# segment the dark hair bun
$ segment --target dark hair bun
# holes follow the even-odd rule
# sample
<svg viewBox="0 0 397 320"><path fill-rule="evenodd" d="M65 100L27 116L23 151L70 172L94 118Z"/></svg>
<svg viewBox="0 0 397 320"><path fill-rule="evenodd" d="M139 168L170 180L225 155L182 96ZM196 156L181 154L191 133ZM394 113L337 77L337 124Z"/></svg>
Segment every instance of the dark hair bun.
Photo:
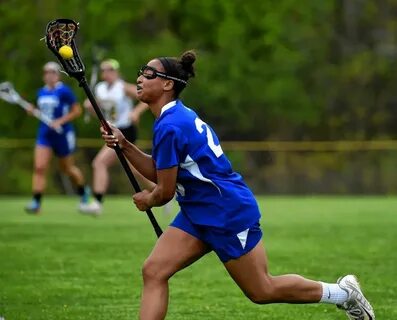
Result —
<svg viewBox="0 0 397 320"><path fill-rule="evenodd" d="M189 78L195 76L195 73L193 65L196 59L196 54L193 50L189 50L189 51L184 52L181 56L179 60L182 66L183 70L187 73Z"/></svg>

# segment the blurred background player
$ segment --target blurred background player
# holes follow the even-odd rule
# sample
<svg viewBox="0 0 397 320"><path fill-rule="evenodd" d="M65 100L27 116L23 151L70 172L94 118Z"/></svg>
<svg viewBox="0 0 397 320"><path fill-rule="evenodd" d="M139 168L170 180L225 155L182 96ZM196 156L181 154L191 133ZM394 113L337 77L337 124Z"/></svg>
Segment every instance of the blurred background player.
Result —
<svg viewBox="0 0 397 320"><path fill-rule="evenodd" d="M60 66L55 62L47 62L43 68L43 80L45 85L38 91L37 98L37 106L44 115L53 120L50 127L41 121L39 125L34 153L34 168L32 182L33 197L31 201L24 209L29 213L36 213L40 211L42 195L46 186L46 174L53 152L58 158L61 172L70 177L77 189L77 193L81 197L80 206L88 202L88 188L85 187L85 181L81 171L74 163L75 140L76 141L74 128L71 121L81 115L81 107L71 89L60 81ZM55 128L62 128L62 133L57 133ZM31 111L36 107L31 104Z"/></svg>
<svg viewBox="0 0 397 320"><path fill-rule="evenodd" d="M135 142L137 135L137 127L141 114L149 107L144 103L140 102L134 107L133 99L137 99L136 85L124 81L120 75L120 65L118 61L114 59L103 60L100 66L101 76L103 81L98 83L95 88L95 96L103 112L106 119L122 131L127 140L131 142ZM91 214L98 214L102 212L102 205L109 183L109 176L108 169L117 162L117 155L112 149L104 145L97 154L92 162L93 172L93 190L94 200L80 207L80 212ZM93 112L91 104L87 98L84 103L84 107ZM144 179L132 168L141 185Z"/></svg>

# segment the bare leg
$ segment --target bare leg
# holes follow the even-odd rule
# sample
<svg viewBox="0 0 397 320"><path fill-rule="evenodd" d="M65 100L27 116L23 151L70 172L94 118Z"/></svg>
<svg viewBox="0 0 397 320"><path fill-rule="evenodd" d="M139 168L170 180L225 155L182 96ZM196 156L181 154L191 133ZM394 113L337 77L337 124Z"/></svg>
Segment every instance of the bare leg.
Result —
<svg viewBox="0 0 397 320"><path fill-rule="evenodd" d="M271 276L268 272L268 268L267 257L262 242L259 242L255 248L245 255L235 260L230 260L224 264L228 272L249 299L255 303L261 304L272 303L315 303L319 302L322 296L322 285L318 282L306 279L298 275L292 275Z"/></svg>
<svg viewBox="0 0 397 320"><path fill-rule="evenodd" d="M94 193L101 194L105 194L109 184L109 179L108 168L114 164L117 158L115 151L111 149L106 146L103 146L94 159L92 164L93 170L93 189Z"/></svg>
<svg viewBox="0 0 397 320"><path fill-rule="evenodd" d="M165 318L168 305L168 279L178 271L186 267L206 254L210 250L202 241L179 229L174 227L168 227L157 242L152 252L145 262L142 270L144 283L141 303L140 316L140 320L160 320Z"/></svg>
<svg viewBox="0 0 397 320"><path fill-rule="evenodd" d="M50 161L52 156L52 149L44 146L36 145L34 152L34 168L32 180L32 189L34 193L41 193L45 190L46 184L46 172Z"/></svg>
<svg viewBox="0 0 397 320"><path fill-rule="evenodd" d="M108 169L116 163L117 157L116 152L107 146L103 146L93 161L93 189L94 193L101 194L105 194L107 190L109 183L109 178ZM154 183L145 178L128 162L133 174L142 188L150 190L154 189L155 185Z"/></svg>
<svg viewBox="0 0 397 320"><path fill-rule="evenodd" d="M84 177L80 169L75 165L74 161L74 157L72 155L68 155L70 156L63 157L59 159L59 163L61 171L68 176L69 176L73 183L77 186L83 186L85 183Z"/></svg>

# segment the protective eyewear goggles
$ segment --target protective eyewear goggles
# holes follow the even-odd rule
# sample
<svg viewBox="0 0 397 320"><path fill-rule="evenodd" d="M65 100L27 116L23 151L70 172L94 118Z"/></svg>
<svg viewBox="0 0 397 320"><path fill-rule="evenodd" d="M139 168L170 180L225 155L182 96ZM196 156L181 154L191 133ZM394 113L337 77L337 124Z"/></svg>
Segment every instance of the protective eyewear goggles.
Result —
<svg viewBox="0 0 397 320"><path fill-rule="evenodd" d="M141 75L147 79L154 79L157 77L163 78L164 79L168 79L180 82L186 85L187 83L187 81L171 76L168 75L162 72L157 71L155 68L145 65L143 66L142 66L138 72L138 76L142 76Z"/></svg>

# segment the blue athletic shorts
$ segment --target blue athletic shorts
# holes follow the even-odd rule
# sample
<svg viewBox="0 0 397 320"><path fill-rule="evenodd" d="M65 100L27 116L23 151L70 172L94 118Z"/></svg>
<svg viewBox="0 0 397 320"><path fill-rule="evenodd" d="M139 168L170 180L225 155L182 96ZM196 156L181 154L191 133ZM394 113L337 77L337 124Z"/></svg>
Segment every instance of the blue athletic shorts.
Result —
<svg viewBox="0 0 397 320"><path fill-rule="evenodd" d="M232 259L236 259L251 251L259 242L262 237L262 230L261 232L259 221L255 223L250 227L243 230L235 231L237 232L222 229L215 227L193 224L183 212L179 212L173 221L170 225L186 232L204 242L216 253L220 260L224 263Z"/></svg>
<svg viewBox="0 0 397 320"><path fill-rule="evenodd" d="M76 141L75 134L73 130L68 131L62 134L59 134L52 130L44 132L39 131L36 142L37 145L43 146L50 147L58 157L65 157L71 154L75 151L76 145Z"/></svg>

